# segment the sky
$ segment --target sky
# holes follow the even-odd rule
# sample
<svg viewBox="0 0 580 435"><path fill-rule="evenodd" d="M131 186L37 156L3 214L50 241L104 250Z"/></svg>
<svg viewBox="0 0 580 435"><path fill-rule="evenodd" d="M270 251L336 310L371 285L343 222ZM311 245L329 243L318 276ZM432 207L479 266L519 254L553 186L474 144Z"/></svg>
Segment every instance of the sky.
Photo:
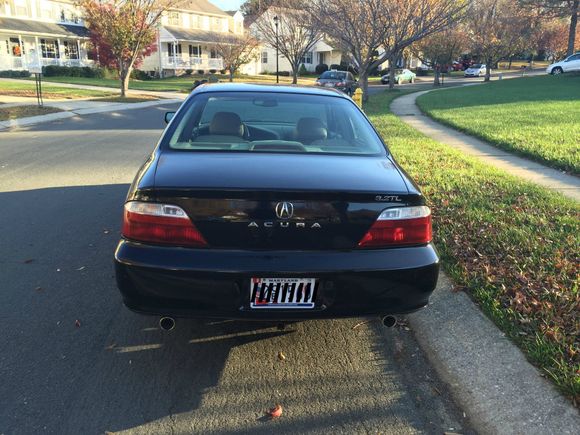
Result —
<svg viewBox="0 0 580 435"><path fill-rule="evenodd" d="M245 0L208 0L223 10L237 10L241 7L240 6L244 1Z"/></svg>

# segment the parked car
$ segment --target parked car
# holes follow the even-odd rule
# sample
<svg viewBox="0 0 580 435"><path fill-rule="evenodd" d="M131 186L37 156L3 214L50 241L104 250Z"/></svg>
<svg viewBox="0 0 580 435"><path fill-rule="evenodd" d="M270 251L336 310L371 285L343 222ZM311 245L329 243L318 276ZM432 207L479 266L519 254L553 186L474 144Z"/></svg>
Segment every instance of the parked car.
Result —
<svg viewBox="0 0 580 435"><path fill-rule="evenodd" d="M416 74L411 71L407 69L399 69L395 71L395 83L400 84L406 82L410 83L414 83L416 76ZM388 84L390 80L390 75L387 73L381 77L381 84Z"/></svg>
<svg viewBox="0 0 580 435"><path fill-rule="evenodd" d="M464 67L462 63L455 61L454 60L451 66L451 67L453 71L460 71L464 70Z"/></svg>
<svg viewBox="0 0 580 435"><path fill-rule="evenodd" d="M326 88L233 84L210 84L196 88L176 113L166 113L168 125L155 150L139 170L129 190L124 207L123 234L115 253L116 280L126 306L136 312L166 316L160 323L163 329L173 328L173 317L207 317L237 319L290 320L382 315L385 325L389 315L414 311L426 305L438 279L439 258L432 241L431 212L417 186L398 165L383 140L357 105L341 92Z"/></svg>
<svg viewBox="0 0 580 435"><path fill-rule="evenodd" d="M484 64L474 64L465 70L464 75L464 77L479 77L486 74L486 65Z"/></svg>
<svg viewBox="0 0 580 435"><path fill-rule="evenodd" d="M547 67L546 72L549 74L557 75L562 73L576 71L580 71L580 53L576 53L568 57L561 61L552 64Z"/></svg>
<svg viewBox="0 0 580 435"><path fill-rule="evenodd" d="M343 71L331 70L323 73L317 79L315 83L318 86L328 87L337 89L351 96L353 95L358 86L358 81L354 77L352 73L347 71Z"/></svg>

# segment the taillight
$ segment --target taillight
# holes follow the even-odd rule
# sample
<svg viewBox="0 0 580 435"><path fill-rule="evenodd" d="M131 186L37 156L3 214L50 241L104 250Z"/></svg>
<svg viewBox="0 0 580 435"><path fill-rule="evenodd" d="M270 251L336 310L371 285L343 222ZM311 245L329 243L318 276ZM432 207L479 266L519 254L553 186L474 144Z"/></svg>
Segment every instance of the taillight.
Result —
<svg viewBox="0 0 580 435"><path fill-rule="evenodd" d="M336 83L336 86L344 86L347 84L344 82L340 82Z"/></svg>
<svg viewBox="0 0 580 435"><path fill-rule="evenodd" d="M125 238L136 241L185 246L194 247L206 247L207 243L201 234L196 228L182 208L172 205L132 201L126 203L124 209L124 218L122 234Z"/></svg>
<svg viewBox="0 0 580 435"><path fill-rule="evenodd" d="M387 209L382 212L375 223L371 227L358 244L358 248L390 247L395 246L421 244L425 244L430 242L432 238L431 213L428 206L414 206L412 207L400 207Z"/></svg>

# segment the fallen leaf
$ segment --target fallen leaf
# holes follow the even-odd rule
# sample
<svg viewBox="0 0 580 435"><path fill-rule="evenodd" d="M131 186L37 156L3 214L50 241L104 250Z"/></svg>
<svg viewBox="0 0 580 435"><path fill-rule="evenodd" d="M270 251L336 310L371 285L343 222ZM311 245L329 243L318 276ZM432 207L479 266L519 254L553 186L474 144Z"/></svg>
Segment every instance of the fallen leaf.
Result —
<svg viewBox="0 0 580 435"><path fill-rule="evenodd" d="M109 234L110 232L110 230L106 229L104 229L103 232L105 234Z"/></svg>
<svg viewBox="0 0 580 435"><path fill-rule="evenodd" d="M77 271L81 271L85 269L85 266L83 266L81 267L76 269Z"/></svg>
<svg viewBox="0 0 580 435"><path fill-rule="evenodd" d="M25 264L29 264L35 261L34 259L28 259L24 261Z"/></svg>
<svg viewBox="0 0 580 435"><path fill-rule="evenodd" d="M43 288L39 286L38 285L35 289L35 291L39 292L43 290Z"/></svg>
<svg viewBox="0 0 580 435"><path fill-rule="evenodd" d="M75 321L75 325L77 328L81 326L81 324L80 320L76 319Z"/></svg>
<svg viewBox="0 0 580 435"><path fill-rule="evenodd" d="M281 362L282 361L286 360L286 356L280 351L278 354L278 358Z"/></svg>
<svg viewBox="0 0 580 435"><path fill-rule="evenodd" d="M280 404L276 404L276 406L268 411L267 410L267 415L271 418L273 419L281 417L282 413L282 407Z"/></svg>

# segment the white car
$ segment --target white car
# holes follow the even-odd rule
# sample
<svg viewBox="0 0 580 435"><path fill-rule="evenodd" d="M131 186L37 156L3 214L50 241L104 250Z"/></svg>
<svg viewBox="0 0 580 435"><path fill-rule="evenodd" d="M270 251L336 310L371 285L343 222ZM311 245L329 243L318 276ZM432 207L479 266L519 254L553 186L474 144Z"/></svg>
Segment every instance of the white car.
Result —
<svg viewBox="0 0 580 435"><path fill-rule="evenodd" d="M580 53L576 53L568 57L561 61L552 64L547 67L546 72L554 75L561 74L565 72L580 71Z"/></svg>
<svg viewBox="0 0 580 435"><path fill-rule="evenodd" d="M484 64L475 64L467 68L464 72L464 77L479 77L486 74L486 65Z"/></svg>

